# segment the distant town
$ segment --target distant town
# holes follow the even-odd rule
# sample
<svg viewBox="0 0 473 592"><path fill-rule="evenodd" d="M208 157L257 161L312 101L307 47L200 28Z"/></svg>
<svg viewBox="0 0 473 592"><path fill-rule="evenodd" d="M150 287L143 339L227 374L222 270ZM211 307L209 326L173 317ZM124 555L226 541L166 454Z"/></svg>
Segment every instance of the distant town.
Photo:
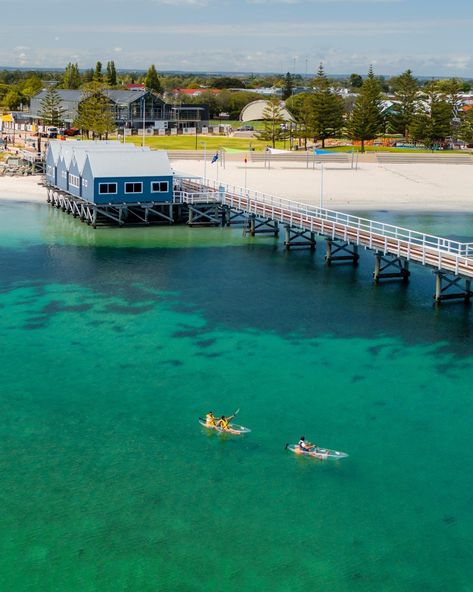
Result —
<svg viewBox="0 0 473 592"><path fill-rule="evenodd" d="M0 71L0 150L7 151L18 147L41 151L41 138L80 136L91 138L107 138L112 136L133 141L146 140L151 148L199 148L204 142L197 137L225 136L229 145L239 149L259 150L269 147L290 150L317 148L335 150L350 147L363 151L374 149L425 150L470 150L473 146L473 81L458 78L440 79L417 78L410 69L391 77L380 76L371 69L366 73L354 73L344 77L327 75L322 64L313 76L292 73L280 74L234 74L158 73L153 64L144 72L121 71L110 61L106 64L97 61L95 68L84 70L74 63L67 64L63 70L18 70L6 68Z"/></svg>

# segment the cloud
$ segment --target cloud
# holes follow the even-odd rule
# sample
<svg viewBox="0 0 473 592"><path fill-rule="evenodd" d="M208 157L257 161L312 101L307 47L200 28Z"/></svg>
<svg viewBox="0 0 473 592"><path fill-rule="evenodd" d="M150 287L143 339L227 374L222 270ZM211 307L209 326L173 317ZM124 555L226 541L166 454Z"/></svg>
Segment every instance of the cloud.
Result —
<svg viewBox="0 0 473 592"><path fill-rule="evenodd" d="M472 19L455 20L449 21L442 20L402 21L332 21L280 22L266 22L263 28L259 23L201 24L197 27L194 23L186 24L140 25L112 24L70 25L67 29L69 33L86 33L122 35L159 35L203 37L224 37L230 40L253 37L260 39L267 38L296 38L300 41L302 37L330 37L340 35L344 38L353 37L376 36L380 37L391 36L407 36L418 35L423 32L444 31L446 27L454 27L458 28L471 27L473 23Z"/></svg>
<svg viewBox="0 0 473 592"><path fill-rule="evenodd" d="M246 4L255 5L278 4L285 5L308 4L327 4L325 5L334 4L383 4L402 3L406 0L246 0Z"/></svg>

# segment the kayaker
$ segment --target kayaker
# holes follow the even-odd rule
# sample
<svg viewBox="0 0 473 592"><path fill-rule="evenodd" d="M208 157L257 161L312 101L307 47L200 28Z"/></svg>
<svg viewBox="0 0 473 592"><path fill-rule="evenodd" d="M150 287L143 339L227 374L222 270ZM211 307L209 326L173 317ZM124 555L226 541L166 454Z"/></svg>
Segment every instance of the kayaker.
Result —
<svg viewBox="0 0 473 592"><path fill-rule="evenodd" d="M218 426L225 430L228 430L230 426L229 422L235 416L233 413L233 415L226 417L223 414L221 417L218 422Z"/></svg>
<svg viewBox="0 0 473 592"><path fill-rule="evenodd" d="M216 418L213 414L213 412L208 412L206 416L206 425L210 427L212 427L216 426Z"/></svg>
<svg viewBox="0 0 473 592"><path fill-rule="evenodd" d="M315 448L317 448L317 444L312 444L305 441L305 436L301 436L298 445L301 452L305 452L305 453L309 452Z"/></svg>

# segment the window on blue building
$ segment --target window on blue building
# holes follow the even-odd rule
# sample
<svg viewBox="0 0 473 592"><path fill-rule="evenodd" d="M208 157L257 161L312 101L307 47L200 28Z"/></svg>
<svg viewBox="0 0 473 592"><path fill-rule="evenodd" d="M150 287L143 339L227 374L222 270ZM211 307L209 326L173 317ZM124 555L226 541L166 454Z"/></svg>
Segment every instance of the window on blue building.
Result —
<svg viewBox="0 0 473 592"><path fill-rule="evenodd" d="M117 183L99 183L99 194L116 194L117 192Z"/></svg>
<svg viewBox="0 0 473 592"><path fill-rule="evenodd" d="M126 183L125 184L125 193L128 194L133 194L142 193L142 189L143 185L142 182L128 182Z"/></svg>
<svg viewBox="0 0 473 592"><path fill-rule="evenodd" d="M167 181L161 181L159 182L152 182L151 185L151 190L153 193L162 192L166 192L167 194L169 186Z"/></svg>

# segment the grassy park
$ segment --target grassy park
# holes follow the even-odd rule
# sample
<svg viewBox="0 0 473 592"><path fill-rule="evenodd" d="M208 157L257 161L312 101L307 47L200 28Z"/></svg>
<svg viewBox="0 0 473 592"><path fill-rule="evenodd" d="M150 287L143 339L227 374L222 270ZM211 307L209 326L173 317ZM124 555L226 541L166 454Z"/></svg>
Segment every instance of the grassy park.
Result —
<svg viewBox="0 0 473 592"><path fill-rule="evenodd" d="M223 136L188 136L181 135L177 136L151 136L145 138L145 145L153 149L176 150L204 150L204 142L208 151L212 151L220 148L247 151L251 148L258 150L264 150L268 143L258 139L234 138ZM137 145L142 145L142 139L139 135L126 138L127 143L134 143ZM289 141L277 143L276 147L282 149L289 148Z"/></svg>
<svg viewBox="0 0 473 592"><path fill-rule="evenodd" d="M207 151L211 152L220 148L228 150L247 151L251 148L260 151L264 150L268 143L262 140L242 138L235 138L223 136L186 136L181 135L177 136L151 136L145 138L145 145L152 149L163 150L203 150L205 142ZM371 146L367 145L364 151L369 152L412 153L418 154L423 153L431 153L432 151L428 149L414 148L399 148L383 146ZM348 145L325 149L335 152L359 152L361 148ZM142 138L138 136L127 137L127 143L142 144ZM289 150L289 141L284 142L280 141L276 143L276 148ZM442 154L465 153L465 151L459 150L452 150L444 151L440 150L435 153ZM303 145L299 148L303 151Z"/></svg>

